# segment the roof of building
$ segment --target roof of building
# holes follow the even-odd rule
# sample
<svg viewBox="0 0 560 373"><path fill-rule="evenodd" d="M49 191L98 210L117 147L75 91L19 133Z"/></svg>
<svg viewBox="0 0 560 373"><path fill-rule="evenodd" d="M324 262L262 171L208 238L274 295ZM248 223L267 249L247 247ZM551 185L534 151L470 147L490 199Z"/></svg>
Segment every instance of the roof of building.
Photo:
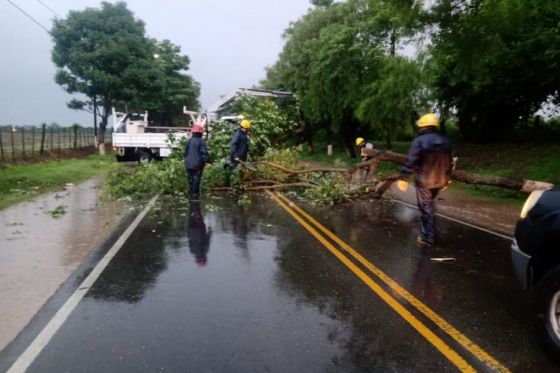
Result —
<svg viewBox="0 0 560 373"><path fill-rule="evenodd" d="M235 98L239 96L244 94L256 97L288 98L293 96L291 92L285 92L281 91L247 88L240 88L235 91L227 95L209 107L207 111L210 114L219 112L222 109L235 100Z"/></svg>

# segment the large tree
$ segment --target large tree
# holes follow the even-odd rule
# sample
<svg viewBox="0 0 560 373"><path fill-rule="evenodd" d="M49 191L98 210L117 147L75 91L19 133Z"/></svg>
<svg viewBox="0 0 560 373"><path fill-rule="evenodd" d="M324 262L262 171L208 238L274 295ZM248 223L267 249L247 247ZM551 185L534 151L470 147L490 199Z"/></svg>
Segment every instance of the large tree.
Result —
<svg viewBox="0 0 560 373"><path fill-rule="evenodd" d="M188 56L181 54L181 48L168 40L159 41L152 40L155 46L156 54L154 55L158 76L157 80L154 81L153 88L145 95L138 96L132 105L139 110L149 110L151 120L163 125L171 125L173 118L182 113L182 107L186 105L191 110L198 110L200 105L198 99L200 92L200 85L187 72L189 69L190 60Z"/></svg>
<svg viewBox="0 0 560 373"><path fill-rule="evenodd" d="M379 136L383 135L389 145L392 137L401 132L399 128L409 126L411 116L417 108L415 98L421 87L418 65L399 57L396 50L420 28L419 15L422 9L421 2L405 0L351 0L346 2L313 8L302 18L290 26L285 33L286 44L276 64L267 70L267 79L264 83L267 87L293 90L300 98L302 111L307 118L328 131L337 133L343 141L350 155L354 155L353 142L359 127L375 128Z"/></svg>
<svg viewBox="0 0 560 373"><path fill-rule="evenodd" d="M136 18L123 2L112 3L103 2L100 8L88 8L82 11L71 11L66 18L55 20L51 32L54 43L52 58L57 68L55 80L68 92L85 95L87 99L71 101L70 106L74 108L84 108L89 107L93 110L95 118L100 117L99 136L100 152L104 154L104 139L108 118L114 104L130 102L149 91L160 76L160 71L154 61L155 46L145 35L144 23Z"/></svg>
<svg viewBox="0 0 560 373"><path fill-rule="evenodd" d="M432 10L433 21L437 26L433 41L431 66L434 86L439 100L444 106L457 110L461 133L467 140L495 140L502 139L528 120L549 97L558 104L560 96L560 2L545 0L439 0Z"/></svg>

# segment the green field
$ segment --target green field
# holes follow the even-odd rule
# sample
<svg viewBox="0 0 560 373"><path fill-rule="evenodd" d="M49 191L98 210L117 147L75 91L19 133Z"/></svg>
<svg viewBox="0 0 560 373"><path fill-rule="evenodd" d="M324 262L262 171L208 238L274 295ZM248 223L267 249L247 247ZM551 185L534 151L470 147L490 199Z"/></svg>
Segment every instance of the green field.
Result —
<svg viewBox="0 0 560 373"><path fill-rule="evenodd" d="M85 158L43 162L41 163L18 165L6 165L0 168L0 209L4 208L15 203L30 199L43 193L55 190L63 186L67 183L77 183L96 175L102 174L114 160L114 155L110 154L105 156L91 155Z"/></svg>

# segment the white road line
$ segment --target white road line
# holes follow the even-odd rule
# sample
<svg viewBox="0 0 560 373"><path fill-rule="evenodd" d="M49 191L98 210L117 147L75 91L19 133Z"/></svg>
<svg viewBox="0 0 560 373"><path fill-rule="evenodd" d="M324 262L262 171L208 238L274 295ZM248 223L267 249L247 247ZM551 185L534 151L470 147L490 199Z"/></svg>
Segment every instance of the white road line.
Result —
<svg viewBox="0 0 560 373"><path fill-rule="evenodd" d="M512 240L512 237L507 236L479 226L460 220L450 217L436 212L436 215L443 218L472 228L477 229L496 236L508 240ZM412 204L396 199L390 199L390 200L405 206L413 208L418 210L418 207Z"/></svg>
<svg viewBox="0 0 560 373"><path fill-rule="evenodd" d="M160 195L155 195L144 209L135 219L100 261L78 288L54 316L7 372L8 373L18 373L25 372L56 333L87 292L104 270L112 259L118 252L157 200Z"/></svg>

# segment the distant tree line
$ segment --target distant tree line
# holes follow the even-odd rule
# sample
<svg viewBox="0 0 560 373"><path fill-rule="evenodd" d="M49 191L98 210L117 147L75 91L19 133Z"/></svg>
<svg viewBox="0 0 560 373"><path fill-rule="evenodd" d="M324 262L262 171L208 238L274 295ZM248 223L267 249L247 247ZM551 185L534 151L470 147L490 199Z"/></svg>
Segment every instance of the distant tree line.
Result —
<svg viewBox="0 0 560 373"><path fill-rule="evenodd" d="M436 108L443 117L457 124L460 137L467 141L497 141L545 122L534 117L545 101L556 107L560 101L560 2L545 0L436 0L424 3L420 0L350 0L339 2L313 0L313 7L300 19L289 26L284 33L285 45L276 63L267 69L266 79L261 82L262 87L294 91L298 97L304 119L315 129L325 129L328 135L341 137L351 153L352 141L358 133L371 132L391 146L391 140L413 135L415 119L421 114Z"/></svg>
<svg viewBox="0 0 560 373"><path fill-rule="evenodd" d="M57 68L55 80L70 94L80 94L80 98L72 99L68 105L71 109L85 110L93 113L95 128L99 119L99 137L100 151L104 151L104 137L108 120L113 106L131 111L138 110L148 110L155 119L164 124L169 124L174 116L181 113L183 104L195 110L199 107L200 84L187 73L190 62L189 57L181 54L180 47L167 40L160 41L146 36L144 23L135 17L124 2L109 3L102 2L100 8L87 8L81 11L71 11L66 18L55 20L51 32L54 43L52 58Z"/></svg>

